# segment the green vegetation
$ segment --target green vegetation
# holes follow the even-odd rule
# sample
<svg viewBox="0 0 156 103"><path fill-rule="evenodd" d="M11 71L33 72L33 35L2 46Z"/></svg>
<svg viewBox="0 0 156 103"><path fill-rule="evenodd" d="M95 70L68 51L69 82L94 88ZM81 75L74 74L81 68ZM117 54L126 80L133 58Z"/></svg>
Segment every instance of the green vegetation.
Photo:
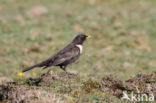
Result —
<svg viewBox="0 0 156 103"><path fill-rule="evenodd" d="M92 39L85 42L82 56L80 58L77 62L67 68L67 71L75 72L78 76L72 79L65 77L67 83L73 82L76 84L70 88L60 81L56 81L48 87L50 93L54 93L62 97L69 102L74 102L78 100L81 102L87 102L100 101L104 102L117 101L123 103L123 101L113 96L107 95L110 93L97 92L97 89L91 89L90 93L82 92L82 90L90 89L89 87L85 88L83 83L95 83L108 74L117 75L122 80L126 80L140 73L149 74L156 72L156 9L156 0L0 0L0 77L7 77L19 82L24 86L28 86L28 82L23 82L29 77L40 77L41 74L51 70L56 74L60 75L63 71L57 67L53 67L43 70L38 68L25 73L23 77L18 77L17 74L19 72L24 68L39 62L49 57L66 45L80 32L87 33L92 35ZM38 75L32 75L34 71ZM45 89L45 85L43 83L43 89ZM98 84L94 86L97 88ZM34 87L38 86L31 86Z"/></svg>

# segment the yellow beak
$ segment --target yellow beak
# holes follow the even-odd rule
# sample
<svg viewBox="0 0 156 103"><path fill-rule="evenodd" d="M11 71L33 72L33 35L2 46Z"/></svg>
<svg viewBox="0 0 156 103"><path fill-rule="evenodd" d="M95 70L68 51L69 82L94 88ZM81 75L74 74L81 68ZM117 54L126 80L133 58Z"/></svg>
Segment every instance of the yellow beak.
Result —
<svg viewBox="0 0 156 103"><path fill-rule="evenodd" d="M90 39L91 37L91 35L87 35L87 39Z"/></svg>

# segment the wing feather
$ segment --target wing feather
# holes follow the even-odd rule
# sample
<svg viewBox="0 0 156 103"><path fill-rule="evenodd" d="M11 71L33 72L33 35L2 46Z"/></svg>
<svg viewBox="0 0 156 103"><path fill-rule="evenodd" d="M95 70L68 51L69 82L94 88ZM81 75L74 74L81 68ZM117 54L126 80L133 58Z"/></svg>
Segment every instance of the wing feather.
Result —
<svg viewBox="0 0 156 103"><path fill-rule="evenodd" d="M80 55L80 51L79 48L73 45L71 46L69 47L71 48L66 48L66 49L58 53L57 56L56 56L54 61L53 64L55 66L63 63L69 61L69 62L76 57L78 57Z"/></svg>

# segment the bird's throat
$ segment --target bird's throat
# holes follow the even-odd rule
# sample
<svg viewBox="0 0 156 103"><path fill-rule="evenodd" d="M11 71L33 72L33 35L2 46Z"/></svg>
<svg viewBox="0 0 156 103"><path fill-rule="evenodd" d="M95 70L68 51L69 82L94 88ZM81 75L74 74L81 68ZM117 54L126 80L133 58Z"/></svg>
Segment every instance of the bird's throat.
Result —
<svg viewBox="0 0 156 103"><path fill-rule="evenodd" d="M83 47L82 45L76 45L80 50L80 55L82 53Z"/></svg>

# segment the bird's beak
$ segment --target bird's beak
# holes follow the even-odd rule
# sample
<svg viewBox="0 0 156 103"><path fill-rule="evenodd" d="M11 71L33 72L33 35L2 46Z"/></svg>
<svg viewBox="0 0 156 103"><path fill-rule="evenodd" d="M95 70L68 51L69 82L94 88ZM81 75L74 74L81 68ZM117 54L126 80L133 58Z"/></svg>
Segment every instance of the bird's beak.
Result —
<svg viewBox="0 0 156 103"><path fill-rule="evenodd" d="M87 35L87 39L90 39L91 37L91 35Z"/></svg>

